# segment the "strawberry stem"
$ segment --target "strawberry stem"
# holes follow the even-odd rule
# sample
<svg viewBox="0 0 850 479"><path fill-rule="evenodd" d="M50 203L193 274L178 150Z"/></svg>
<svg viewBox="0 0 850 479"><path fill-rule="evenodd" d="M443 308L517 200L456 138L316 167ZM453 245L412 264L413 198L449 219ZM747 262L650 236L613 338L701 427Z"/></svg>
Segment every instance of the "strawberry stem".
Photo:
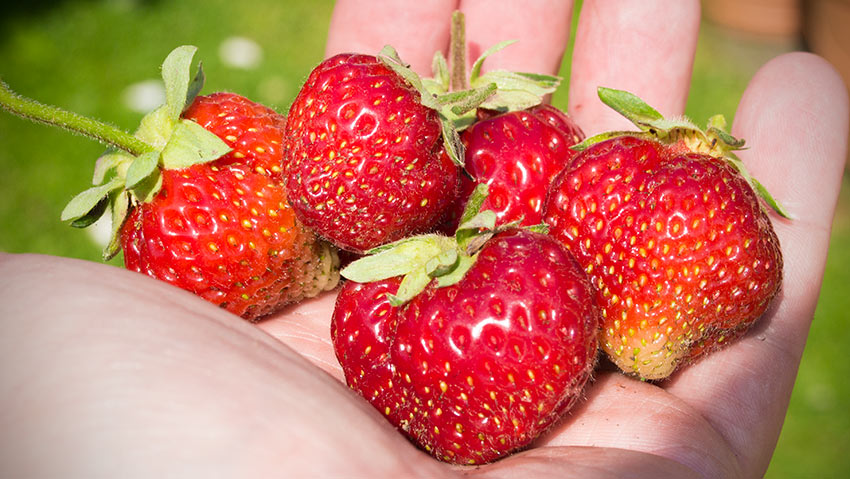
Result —
<svg viewBox="0 0 850 479"><path fill-rule="evenodd" d="M464 14L459 11L455 11L452 15L451 30L450 34L451 38L449 55L451 60L451 76L450 91L459 91L467 89L466 64L465 19Z"/></svg>
<svg viewBox="0 0 850 479"><path fill-rule="evenodd" d="M34 100L21 96L13 91L0 78L0 108L4 109L13 114L32 121L60 127L73 132L81 134L100 142L120 149L136 156L155 151L153 147L124 131L113 126L54 106L46 105Z"/></svg>

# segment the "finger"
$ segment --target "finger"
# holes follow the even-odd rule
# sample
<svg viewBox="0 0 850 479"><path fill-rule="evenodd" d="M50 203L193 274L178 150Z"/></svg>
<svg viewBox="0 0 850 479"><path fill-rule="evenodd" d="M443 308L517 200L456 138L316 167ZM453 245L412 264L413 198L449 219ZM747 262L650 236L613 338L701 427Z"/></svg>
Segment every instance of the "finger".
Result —
<svg viewBox="0 0 850 479"><path fill-rule="evenodd" d="M610 370L605 370L605 366L597 369L593 382L588 385L583 400L575 405L552 430L537 441L535 445L542 448L581 447L594 447L641 452L676 462L699 474L699 477L722 478L743 477L735 456L724 440L700 414L658 386L623 374L612 365ZM682 475L669 476L658 474L650 477L686 477ZM625 477L642 477L636 474Z"/></svg>
<svg viewBox="0 0 850 479"><path fill-rule="evenodd" d="M330 24L325 54L328 57L338 53L350 52L376 55L387 43L396 48L401 58L420 74L430 76L432 59L435 51L444 51L448 48L451 13L457 8L457 0L439 0L417 1L395 0L338 0L334 8Z"/></svg>
<svg viewBox="0 0 850 479"><path fill-rule="evenodd" d="M571 70L569 111L588 136L605 130L634 129L630 123L600 102L596 90L600 86L627 90L641 97L664 115L670 117L681 115L685 109L698 33L700 6L698 0L676 1L657 0L636 2L613 0L584 1L577 30Z"/></svg>
<svg viewBox="0 0 850 479"><path fill-rule="evenodd" d="M796 218L790 221L773 219L784 257L784 285L774 306L748 335L735 344L683 370L668 386L668 390L684 399L703 414L738 452L741 463L752 468L748 477L760 476L767 466L780 431L816 304L823 275L831 225L847 151L848 111L847 92L837 73L821 58L797 52L777 58L762 68L746 90L735 118L733 133L747 140L749 149L739 153L748 168Z"/></svg>
<svg viewBox="0 0 850 479"><path fill-rule="evenodd" d="M483 70L503 69L513 71L553 74L557 73L569 40L572 15L573 0L538 0L502 2L495 9L492 0L462 0L460 7L466 18L466 38L468 46L468 59L471 63L487 49L500 42L515 39L516 43L489 57L484 64Z"/></svg>
<svg viewBox="0 0 850 479"><path fill-rule="evenodd" d="M344 382L344 375L335 354L330 335L331 318L336 296L336 291L322 294L318 297L301 302L263 320L257 324L260 328L284 343L309 360L315 365L340 381Z"/></svg>

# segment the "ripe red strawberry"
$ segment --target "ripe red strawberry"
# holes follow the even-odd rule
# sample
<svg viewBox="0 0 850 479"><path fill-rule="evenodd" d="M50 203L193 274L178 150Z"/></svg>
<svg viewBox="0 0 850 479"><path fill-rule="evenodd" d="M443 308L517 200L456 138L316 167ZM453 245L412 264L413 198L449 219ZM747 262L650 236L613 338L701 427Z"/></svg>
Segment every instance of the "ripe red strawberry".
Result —
<svg viewBox="0 0 850 479"><path fill-rule="evenodd" d="M407 409L407 398L401 385L394 383L395 369L391 362L389 348L392 343L398 323L398 309L390 304L388 296L397 294L401 278L395 277L369 283L345 282L338 296L331 325L331 336L339 361L344 367L348 385L370 401L375 408L385 414L390 422L401 427L408 420L403 414Z"/></svg>
<svg viewBox="0 0 850 479"><path fill-rule="evenodd" d="M719 347L742 335L765 310L781 286L782 260L779 244L769 218L731 151L743 144L722 131L717 118L705 133L686 122L670 122L628 93L602 89L599 94L606 102L630 116L645 132L610 136L582 151L554 182L547 201L545 221L551 226L550 233L564 243L591 276L603 317L601 345L611 359L623 370L651 380L668 377L677 366ZM624 103L641 106L642 112L629 109ZM764 189L751 179L758 190Z"/></svg>
<svg viewBox="0 0 850 479"><path fill-rule="evenodd" d="M335 260L330 249L297 221L281 185L282 165L281 148L284 118L269 108L235 94L222 92L196 98L183 114L183 118L193 120L229 144L233 150L211 162L180 169L163 169L162 188L153 199L134 208L121 233L121 241L127 269L145 273L192 292L247 319L255 319L335 285Z"/></svg>
<svg viewBox="0 0 850 479"><path fill-rule="evenodd" d="M335 259L328 246L317 240L314 234L298 223L281 186L246 165L234 164L217 167L214 162L177 170L167 169L162 172L162 188L150 202L141 203L133 209L121 232L120 238L126 269L144 273L182 288L247 319L257 319L286 305L313 296L335 285Z"/></svg>
<svg viewBox="0 0 850 479"><path fill-rule="evenodd" d="M486 183L489 187L489 194L482 208L496 212L499 224L522 220L521 224L529 226L542 223L543 207L549 187L553 179L567 164L576 152L569 148L585 139L584 134L576 123L564 113L551 105L541 104L528 109L498 114L477 122L460 135L465 147L465 167L470 177L462 176L460 193L452 208L449 229L454 232L467 199L477 183Z"/></svg>
<svg viewBox="0 0 850 479"><path fill-rule="evenodd" d="M455 255L445 253L453 251L450 238L434 236L399 242L396 247L354 263L342 274L361 280L383 262L390 268L383 275L399 273L409 263L411 272L401 283L398 277L365 285L350 280L343 286L332 319L333 342L348 383L416 443L440 460L461 464L478 464L492 461L527 445L547 429L575 402L591 373L596 351L596 338L599 319L588 278L562 245L543 233L515 229L501 232L485 242L479 252L466 256L464 242L454 243ZM422 271L426 271L426 283L410 288ZM413 296L396 310L389 306Z"/></svg>
<svg viewBox="0 0 850 479"><path fill-rule="evenodd" d="M430 95L425 96L414 86L380 58L371 55L341 54L324 61L313 70L291 106L286 125L286 184L290 198L298 216L306 225L341 248L359 252L432 228L442 216L456 191L459 170L445 151L439 112L423 103Z"/></svg>
<svg viewBox="0 0 850 479"><path fill-rule="evenodd" d="M125 266L185 289L247 319L254 319L335 285L338 261L333 251L296 220L282 184L282 140L284 119L270 109L233 94L221 93L195 98L204 80L200 70L193 80L189 74L195 48L186 46L175 49L161 67L166 88L166 104L145 116L134 137L103 124L91 129L93 122L57 109L37 118L47 123L58 124L54 118L67 118L61 125L109 143L113 148L98 160L92 187L75 197L63 212L63 219L71 220L74 226L86 227L110 208L114 235L103 256L108 259L124 249Z"/></svg>
<svg viewBox="0 0 850 479"><path fill-rule="evenodd" d="M182 116L197 123L223 140L233 151L217 159L215 164L219 167L232 164L241 164L246 165L256 172L268 176L278 182L282 180L282 168L283 132L286 119L274 110L237 94L226 92L217 92L209 95L196 97L184 112Z"/></svg>

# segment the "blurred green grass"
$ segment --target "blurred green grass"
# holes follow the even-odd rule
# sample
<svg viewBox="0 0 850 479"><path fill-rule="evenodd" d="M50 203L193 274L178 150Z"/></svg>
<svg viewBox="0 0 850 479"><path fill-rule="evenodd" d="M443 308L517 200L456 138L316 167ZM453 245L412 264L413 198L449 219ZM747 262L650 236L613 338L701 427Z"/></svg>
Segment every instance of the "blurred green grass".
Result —
<svg viewBox="0 0 850 479"><path fill-rule="evenodd" d="M105 120L127 130L133 130L142 116L126 107L122 98L127 87L140 81L159 79L158 65L172 48L183 43L197 45L207 78L205 92L230 89L285 112L309 70L321 60L332 4L329 0L253 1L248 9L223 0L146 1L142 0L41 1L6 11L0 21L0 76L21 94ZM850 445L850 382L850 363L843 360L843 349L850 339L845 323L850 303L845 287L850 281L850 180L845 174L823 288L787 419L767 478L850 477L850 459L846 453ZM58 220L62 207L72 196L90 183L93 161L104 148L88 140L23 121L2 112L0 116L0 251L33 252L100 261L100 250L85 231L70 228ZM701 124L713 113L724 113L731 122L743 89L760 64L787 47L729 35L710 25L703 25L686 113ZM262 48L263 58L256 68L246 70L230 66L217 54L223 41L232 35L251 39ZM566 108L566 85L552 98L555 105ZM569 78L569 61L566 57L560 74ZM120 258L111 262L120 266Z"/></svg>

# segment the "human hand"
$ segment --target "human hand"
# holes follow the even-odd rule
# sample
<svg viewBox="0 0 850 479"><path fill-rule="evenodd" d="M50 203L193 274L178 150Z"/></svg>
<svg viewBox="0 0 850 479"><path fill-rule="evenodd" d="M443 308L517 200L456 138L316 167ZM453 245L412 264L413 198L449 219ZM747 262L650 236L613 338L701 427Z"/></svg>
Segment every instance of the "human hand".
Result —
<svg viewBox="0 0 850 479"><path fill-rule="evenodd" d="M143 276L102 265L43 257L0 257L3 334L0 338L4 406L1 413L7 439L0 458L6 476L21 470L74 476L121 475L314 476L443 477L459 472L417 450L345 386L330 343L329 322L335 296L330 293L286 310L258 325L273 337L189 294ZM825 62L808 54L792 54L772 60L752 80L735 116L732 134L747 139L750 149L740 154L751 172L793 213L793 222L772 217L785 257L785 287L771 310L745 338L656 384L638 381L613 371L599 371L581 403L530 449L490 465L463 472L494 476L557 474L563 476L757 477L764 473L778 437L818 295L847 143L848 96L838 76ZM595 98L598 85L633 91L668 117L683 113L697 36L699 5L697 1L638 2L585 1L573 59L569 112L588 134L627 126ZM447 46L449 18L458 1L387 3L340 0L333 17L327 55L341 51L377 52L386 43L395 45L404 59L425 74L434 51ZM481 0L460 2L467 19L467 40L480 50L507 38L521 41L487 60L486 67L555 73L568 38L571 2L546 1L500 6ZM368 24L356 19L369 13Z"/></svg>
<svg viewBox="0 0 850 479"><path fill-rule="evenodd" d="M752 173L791 210L794 221L772 216L785 256L785 287L775 305L748 336L735 345L685 369L667 381L657 384L642 383L615 372L599 372L583 405L573 411L561 427L538 442L538 448L495 464L492 469L510 469L540 454L551 462L553 448L583 446L642 451L678 462L710 477L758 476L766 470L782 424L817 298L847 143L847 97L839 78L823 61L811 55L796 53L774 59L755 76L740 104L732 132L748 142L749 149L740 154ZM684 113L699 26L699 2L653 2L635 5L599 0L584 5L573 57L569 112L589 135L603 131L630 128L630 124L596 99L597 85L633 91L670 118ZM505 39L520 38L519 42L488 59L484 66L555 74L568 36L571 2L537 2L503 5L496 9L489 2L463 1L459 8L465 12L471 60L485 48ZM390 5L377 6L368 10L356 1L338 2L327 48L327 55L349 50L378 51L385 42L394 45L415 70L427 75L432 53L448 43L447 19L456 2L404 7L408 15L419 20L413 25ZM554 448L559 459L574 460L576 453ZM367 33L356 16L368 13L372 19ZM803 119L804 124L796 124L789 136L790 123ZM634 412L635 404L646 404L644 411Z"/></svg>

